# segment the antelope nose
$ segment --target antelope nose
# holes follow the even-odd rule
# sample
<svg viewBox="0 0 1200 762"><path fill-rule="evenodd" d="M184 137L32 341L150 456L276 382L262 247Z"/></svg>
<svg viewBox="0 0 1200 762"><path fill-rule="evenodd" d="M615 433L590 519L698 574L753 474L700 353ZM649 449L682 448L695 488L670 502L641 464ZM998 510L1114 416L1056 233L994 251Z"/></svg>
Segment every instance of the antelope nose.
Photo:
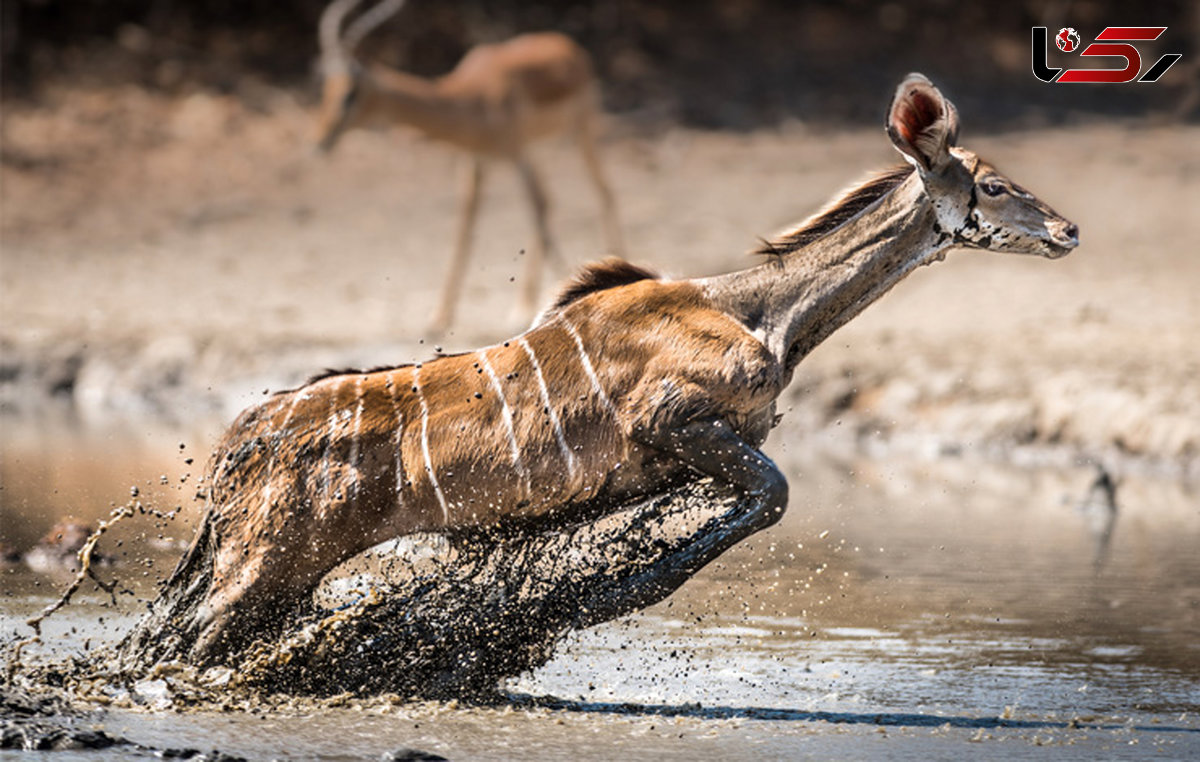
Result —
<svg viewBox="0 0 1200 762"><path fill-rule="evenodd" d="M1059 219L1056 224L1051 226L1050 230L1052 238L1056 244L1068 249L1072 249L1078 246L1078 242L1079 229L1077 225L1064 219Z"/></svg>

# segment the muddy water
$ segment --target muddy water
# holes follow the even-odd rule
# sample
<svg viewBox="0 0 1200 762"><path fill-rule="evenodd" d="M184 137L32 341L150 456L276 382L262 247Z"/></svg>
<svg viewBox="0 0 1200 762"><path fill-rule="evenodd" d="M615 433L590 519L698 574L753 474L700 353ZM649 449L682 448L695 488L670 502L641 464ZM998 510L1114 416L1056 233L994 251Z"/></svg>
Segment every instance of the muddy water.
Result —
<svg viewBox="0 0 1200 762"><path fill-rule="evenodd" d="M774 451L792 483L792 503L784 522L732 551L664 603L634 617L573 635L549 665L510 684L513 706L483 709L374 700L244 712L174 712L152 691L114 699L141 707L112 709L95 720L103 729L149 747L218 749L253 759L359 759L406 747L435 752L452 759L615 758L676 759L1012 756L1036 752L1071 758L1195 758L1200 752L1200 499L1196 486L1125 475L1109 543L1102 543L1104 516L1078 507L1092 472L1018 469L963 460L850 462L823 459L782 437ZM185 503L199 464L183 462L204 447L176 433L73 439L69 448L6 435L0 496L0 531L11 544L32 543L61 512L99 518L135 484L163 508ZM48 647L60 653L117 639L176 552L162 547L168 537L186 534L186 526L160 528L137 518L107 547L121 562L101 574L118 575L131 591L116 609L92 592L46 624ZM0 630L5 638L27 631L19 621L46 604L64 576L39 574L17 564L1 569ZM56 754L56 759L114 759L151 753L126 750Z"/></svg>

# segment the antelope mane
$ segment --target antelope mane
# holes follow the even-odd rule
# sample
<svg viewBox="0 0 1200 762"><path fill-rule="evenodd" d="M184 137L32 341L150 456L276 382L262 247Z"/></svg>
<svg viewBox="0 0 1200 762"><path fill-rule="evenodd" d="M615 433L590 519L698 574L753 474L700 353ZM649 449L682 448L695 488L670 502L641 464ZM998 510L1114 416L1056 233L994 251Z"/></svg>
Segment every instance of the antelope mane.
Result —
<svg viewBox="0 0 1200 762"><path fill-rule="evenodd" d="M863 182L847 190L816 214L793 228L777 235L773 239L765 241L752 253L762 255L780 256L796 251L840 228L898 187L916 168L906 162L870 176Z"/></svg>

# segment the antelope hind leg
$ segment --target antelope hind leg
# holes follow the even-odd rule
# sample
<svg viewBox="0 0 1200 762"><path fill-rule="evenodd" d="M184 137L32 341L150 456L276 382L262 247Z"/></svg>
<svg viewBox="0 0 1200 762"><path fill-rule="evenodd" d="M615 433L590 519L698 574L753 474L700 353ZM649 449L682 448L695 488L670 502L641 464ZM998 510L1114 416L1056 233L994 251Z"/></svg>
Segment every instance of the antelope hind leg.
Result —
<svg viewBox="0 0 1200 762"><path fill-rule="evenodd" d="M625 245L618 219L615 198L604 172L596 147L594 114L588 114L581 122L578 138L579 145L585 166L595 188L601 204L601 213L607 245L610 253L622 257L626 255Z"/></svg>
<svg viewBox="0 0 1200 762"><path fill-rule="evenodd" d="M455 247L443 284L438 306L429 327L432 334L439 335L445 333L453 323L458 302L466 275L466 266L473 244L486 166L481 158L472 158L470 165L465 169L463 177L462 207Z"/></svg>
<svg viewBox="0 0 1200 762"><path fill-rule="evenodd" d="M537 242L527 253L517 309L519 318L526 321L536 313L543 271L547 260L561 266L562 261L549 228L549 200L539 175L527 158L522 156L517 159L516 164L531 207Z"/></svg>

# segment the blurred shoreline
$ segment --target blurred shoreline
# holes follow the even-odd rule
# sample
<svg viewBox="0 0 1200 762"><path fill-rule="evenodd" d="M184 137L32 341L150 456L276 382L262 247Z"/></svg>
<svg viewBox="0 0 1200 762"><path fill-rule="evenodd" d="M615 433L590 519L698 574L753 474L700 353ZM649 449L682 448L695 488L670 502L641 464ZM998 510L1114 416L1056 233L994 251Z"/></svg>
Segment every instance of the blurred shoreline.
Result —
<svg viewBox="0 0 1200 762"><path fill-rule="evenodd" d="M457 216L457 156L446 148L398 130L354 134L325 162L308 154L312 113L287 90L267 90L257 107L233 97L198 94L175 99L128 87L99 93L65 92L53 105L10 109L5 117L4 150L27 161L0 163L0 418L6 442L145 428L215 433L266 392L293 387L325 368L398 364L493 343L521 330L508 317L530 231L515 177L499 171L487 192L460 325L441 342L423 338ZM964 142L1080 224L1083 244L1061 263L955 251L948 261L914 275L806 358L780 404L784 425L769 441L805 439L838 452L984 458L1035 465L1093 461L1173 479L1200 480L1200 263L1193 254L1200 227L1186 200L1200 193L1199 127L1126 120L988 135L971 113L962 114ZM806 216L856 178L897 160L881 129L828 129L796 123L740 134L670 127L648 133L613 116L601 146L613 177L632 260L681 278L746 267L757 239ZM602 255L595 202L571 147L550 143L534 155L550 178L555 233L572 268ZM542 292L546 300L566 271L559 271ZM881 103L887 92L862 96Z"/></svg>

